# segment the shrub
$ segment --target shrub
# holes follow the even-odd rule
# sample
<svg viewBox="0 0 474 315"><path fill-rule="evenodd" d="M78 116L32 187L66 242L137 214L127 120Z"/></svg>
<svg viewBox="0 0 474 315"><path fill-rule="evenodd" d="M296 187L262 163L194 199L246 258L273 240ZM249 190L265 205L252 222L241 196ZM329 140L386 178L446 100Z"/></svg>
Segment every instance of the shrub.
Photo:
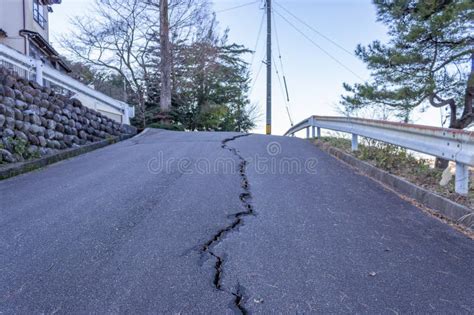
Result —
<svg viewBox="0 0 474 315"><path fill-rule="evenodd" d="M27 141L23 139L19 138L7 138L6 141L6 147L2 144L0 144L0 148L4 148L4 147L8 148L11 153L26 160L31 159L39 158L40 156L39 151L37 150L33 152L29 150L28 151L29 146Z"/></svg>
<svg viewBox="0 0 474 315"><path fill-rule="evenodd" d="M149 128L162 129L176 131L185 131L184 127L181 125L171 124L153 123L146 126Z"/></svg>

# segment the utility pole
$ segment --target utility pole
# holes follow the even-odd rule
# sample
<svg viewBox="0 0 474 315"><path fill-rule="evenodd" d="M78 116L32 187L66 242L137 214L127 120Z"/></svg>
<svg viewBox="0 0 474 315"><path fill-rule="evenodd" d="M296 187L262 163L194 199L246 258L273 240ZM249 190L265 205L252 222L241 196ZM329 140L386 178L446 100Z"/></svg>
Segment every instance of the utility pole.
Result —
<svg viewBox="0 0 474 315"><path fill-rule="evenodd" d="M169 27L168 4L168 0L160 0L160 40L161 60L160 64L161 76L160 105L161 112L166 114L170 111L171 107L171 53L169 35Z"/></svg>
<svg viewBox="0 0 474 315"><path fill-rule="evenodd" d="M266 0L267 30L267 56L266 60L267 78L267 89L266 112L266 134L269 135L272 133L272 73L272 41L271 18L272 14L271 7L271 0Z"/></svg>

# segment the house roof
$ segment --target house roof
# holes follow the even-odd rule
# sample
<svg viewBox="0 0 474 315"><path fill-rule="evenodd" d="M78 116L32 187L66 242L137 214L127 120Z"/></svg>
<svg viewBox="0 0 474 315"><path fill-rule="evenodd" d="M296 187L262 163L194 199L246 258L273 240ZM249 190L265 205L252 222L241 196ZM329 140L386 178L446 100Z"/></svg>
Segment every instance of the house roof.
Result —
<svg viewBox="0 0 474 315"><path fill-rule="evenodd" d="M58 52L42 37L39 33L27 30L21 30L20 35L28 37L41 51L51 59L59 63L59 64L65 71L70 72L72 71L69 67L60 56Z"/></svg>
<svg viewBox="0 0 474 315"><path fill-rule="evenodd" d="M62 0L41 0L42 4L46 5L61 4L62 2Z"/></svg>

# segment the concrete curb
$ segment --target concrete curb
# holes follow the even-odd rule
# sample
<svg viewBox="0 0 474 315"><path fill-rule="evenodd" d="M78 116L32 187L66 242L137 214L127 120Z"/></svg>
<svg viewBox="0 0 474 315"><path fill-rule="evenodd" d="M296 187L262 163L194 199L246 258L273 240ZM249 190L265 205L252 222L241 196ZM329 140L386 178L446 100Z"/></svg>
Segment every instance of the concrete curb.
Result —
<svg viewBox="0 0 474 315"><path fill-rule="evenodd" d="M0 168L0 180L6 179L22 174L38 169L42 168L60 161L74 157L82 154L87 153L124 140L131 138L136 135L131 134L127 135L123 135L109 139L87 145L76 148L68 149L57 153L53 155L47 156L34 160L10 164Z"/></svg>
<svg viewBox="0 0 474 315"><path fill-rule="evenodd" d="M474 211L467 207L452 201L416 185L404 179L389 173L340 150L331 146L318 143L315 143L319 148L347 164L359 170L366 175L375 180L387 186L391 189L405 196L418 202L431 209L435 212L455 222L472 229L474 226Z"/></svg>

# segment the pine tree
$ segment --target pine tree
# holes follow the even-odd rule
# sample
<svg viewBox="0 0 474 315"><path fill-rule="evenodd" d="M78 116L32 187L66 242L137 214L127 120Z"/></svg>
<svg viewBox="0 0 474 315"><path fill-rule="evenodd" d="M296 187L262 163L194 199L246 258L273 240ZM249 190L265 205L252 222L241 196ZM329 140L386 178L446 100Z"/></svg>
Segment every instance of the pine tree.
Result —
<svg viewBox="0 0 474 315"><path fill-rule="evenodd" d="M217 30L215 18L203 27L199 37L191 43L182 42L176 46L175 65L174 69L175 75L174 116L176 120L190 130L243 131L247 131L254 127L253 110L248 99L249 79L248 65L241 56L251 51L240 45L227 43L228 38L227 31L221 36Z"/></svg>
<svg viewBox="0 0 474 315"><path fill-rule="evenodd" d="M349 111L369 106L388 106L406 117L415 107L426 104L436 107L449 106L449 127L459 129L467 128L474 120L472 101L474 93L474 40L473 36L474 6L472 0L374 0L377 10L378 20L386 24L389 28L390 41L386 44L375 41L367 47L357 46L356 55L364 61L372 72L372 80L363 84L350 85L344 84L345 89L349 93L343 97L342 103Z"/></svg>

